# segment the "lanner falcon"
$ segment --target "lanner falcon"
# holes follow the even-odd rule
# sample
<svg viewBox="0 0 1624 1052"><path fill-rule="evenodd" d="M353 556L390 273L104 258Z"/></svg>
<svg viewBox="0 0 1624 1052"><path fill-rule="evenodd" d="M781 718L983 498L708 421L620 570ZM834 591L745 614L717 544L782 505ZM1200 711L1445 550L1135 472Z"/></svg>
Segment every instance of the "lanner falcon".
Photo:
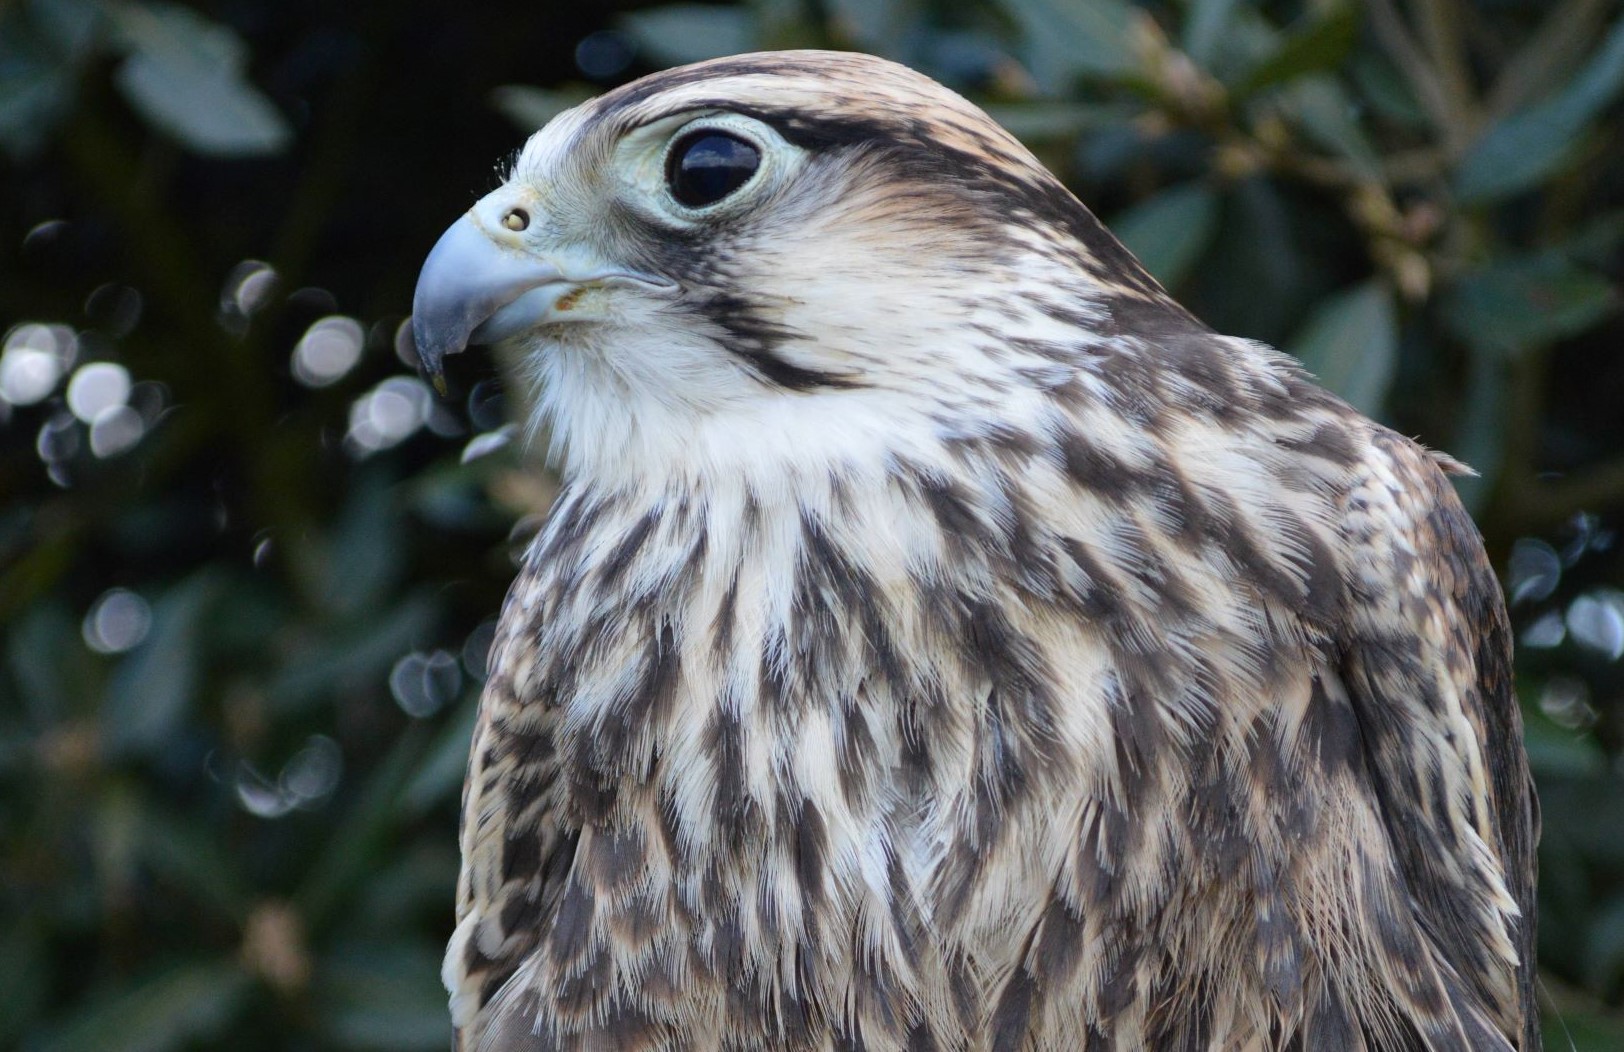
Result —
<svg viewBox="0 0 1624 1052"><path fill-rule="evenodd" d="M1182 308L1030 152L965 99L907 68L862 55L805 51L732 57L652 75L562 114L529 140L506 180L453 224L425 262L414 302L419 357L431 375L469 342L509 344L563 486L504 606L466 781L456 928L444 965L463 1052L527 1050L1535 1050L1539 1042L1533 987L1535 806L1520 737L1505 606L1476 532L1444 476L1460 466L1363 417L1269 347L1213 333Z"/></svg>

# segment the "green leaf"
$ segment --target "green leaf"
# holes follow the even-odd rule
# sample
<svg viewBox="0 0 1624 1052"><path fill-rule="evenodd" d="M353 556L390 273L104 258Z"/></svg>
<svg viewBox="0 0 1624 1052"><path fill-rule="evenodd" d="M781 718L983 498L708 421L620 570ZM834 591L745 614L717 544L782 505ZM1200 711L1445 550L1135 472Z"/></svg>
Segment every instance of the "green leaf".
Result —
<svg viewBox="0 0 1624 1052"><path fill-rule="evenodd" d="M1190 5L1190 13L1184 23L1181 41L1183 50L1197 66L1204 69L1208 68L1222 38L1229 25L1238 0L1194 0Z"/></svg>
<svg viewBox="0 0 1624 1052"><path fill-rule="evenodd" d="M1133 30L1140 13L1127 0L1002 0L1001 4L1023 32L1024 51L1032 74L1049 94L1063 94L1077 76L1112 78L1135 72L1139 67Z"/></svg>
<svg viewBox="0 0 1624 1052"><path fill-rule="evenodd" d="M46 1003L50 978L53 969L45 924L37 912L33 917L11 916L0 934L0 975L6 978L0 984L0 1047L20 1047L22 1038Z"/></svg>
<svg viewBox="0 0 1624 1052"><path fill-rule="evenodd" d="M1180 294L1216 331L1241 334L1281 346L1314 297L1315 268L1300 245L1305 226L1275 182L1266 176L1258 175L1239 180L1225 195L1217 233L1200 266L1190 273Z"/></svg>
<svg viewBox="0 0 1624 1052"><path fill-rule="evenodd" d="M152 625L146 640L119 663L108 683L102 710L103 741L111 753L157 750L165 746L192 706L202 661L201 629L222 587L217 575L205 569L169 591L154 604Z"/></svg>
<svg viewBox="0 0 1624 1052"><path fill-rule="evenodd" d="M1494 356L1478 354L1471 357L1467 386L1462 405L1463 415L1448 451L1477 472L1476 476L1452 476L1451 481L1468 512L1477 515L1487 503L1505 460L1506 422L1510 401L1504 361Z"/></svg>
<svg viewBox="0 0 1624 1052"><path fill-rule="evenodd" d="M1165 287L1174 288L1180 284L1210 244L1218 222L1218 197L1211 187L1202 183L1192 183L1168 190L1135 206L1117 218L1111 225L1117 236Z"/></svg>
<svg viewBox="0 0 1624 1052"><path fill-rule="evenodd" d="M495 108L522 130L531 131L538 130L559 114L592 98L597 93L585 85L568 85L553 90L521 85L503 85L493 90L491 100Z"/></svg>
<svg viewBox="0 0 1624 1052"><path fill-rule="evenodd" d="M440 1052L451 1039L444 989L438 982L440 963L437 948L418 943L344 943L330 953L318 978L320 1021L327 1040L338 1048L384 1052Z"/></svg>
<svg viewBox="0 0 1624 1052"><path fill-rule="evenodd" d="M1618 295L1610 281L1555 252L1509 259L1460 276L1443 299L1443 318L1453 331L1475 349L1487 354L1511 355L1585 331L1616 308Z"/></svg>
<svg viewBox="0 0 1624 1052"><path fill-rule="evenodd" d="M468 766L472 737L478 714L478 700L475 696L460 707L428 750L428 754L402 792L401 811L404 817L415 818L443 802L456 800Z"/></svg>
<svg viewBox="0 0 1624 1052"><path fill-rule="evenodd" d="M1279 96L1284 109L1311 140L1323 148L1341 156L1353 164L1364 178L1374 180L1382 178L1379 154L1357 120L1357 109L1342 86L1335 78L1324 75L1310 75L1298 78L1280 91Z"/></svg>
<svg viewBox="0 0 1624 1052"><path fill-rule="evenodd" d="M310 539L291 548L293 563L305 590L321 607L344 617L377 608L398 583L406 568L400 519L399 496L392 488L392 481L383 470L363 471L352 487L339 520L328 535Z"/></svg>
<svg viewBox="0 0 1624 1052"><path fill-rule="evenodd" d="M311 641L300 652L297 659L286 664L267 689L272 702L283 712L299 710L324 699L340 696L346 691L383 684L393 663L408 651L430 639L440 606L429 594L421 592L392 603L371 617L355 618L351 623L321 626L319 639Z"/></svg>
<svg viewBox="0 0 1624 1052"><path fill-rule="evenodd" d="M1373 279L1353 289L1326 299L1314 310L1290 348L1322 384L1370 416L1379 413L1392 380L1397 358L1398 334L1395 308L1390 290L1381 281Z"/></svg>
<svg viewBox="0 0 1624 1052"><path fill-rule="evenodd" d="M1428 126L1427 114L1416 98L1411 84L1392 64L1383 53L1359 52L1352 57L1347 68L1362 104L1376 115L1419 132L1424 131Z"/></svg>
<svg viewBox="0 0 1624 1052"><path fill-rule="evenodd" d="M675 66L717 57L752 51L756 46L757 30L752 13L745 8L695 3L682 3L622 14L616 20L617 26L634 40L640 51L656 65Z"/></svg>
<svg viewBox="0 0 1624 1052"><path fill-rule="evenodd" d="M305 918L311 931L319 933L336 920L338 908L357 894L368 873L378 867L389 836L401 817L400 800L413 772L419 768L426 743L427 728L414 723L396 738L385 758L371 774L360 796L341 822L332 828L320 858L310 868L295 899L300 915Z"/></svg>
<svg viewBox="0 0 1624 1052"><path fill-rule="evenodd" d="M905 32L915 5L901 0L826 0L825 5L839 37L883 54L887 45L896 40Z"/></svg>
<svg viewBox="0 0 1624 1052"><path fill-rule="evenodd" d="M1607 756L1593 734L1562 727L1531 707L1524 715L1524 741L1531 770L1540 777L1563 776L1570 777L1603 775L1607 767Z"/></svg>
<svg viewBox="0 0 1624 1052"><path fill-rule="evenodd" d="M1254 66L1234 89L1235 98L1242 99L1268 86L1296 79L1306 74L1333 70L1343 64L1356 42L1359 19L1358 9L1350 4L1342 4L1331 8L1302 28L1295 28L1285 36L1276 50Z"/></svg>
<svg viewBox="0 0 1624 1052"><path fill-rule="evenodd" d="M1464 203L1491 202L1533 187L1565 162L1588 125L1624 88L1624 19L1619 20L1594 55L1564 89L1548 100L1510 115L1491 126L1460 161L1455 180L1457 194Z"/></svg>
<svg viewBox="0 0 1624 1052"><path fill-rule="evenodd" d="M248 48L233 31L182 6L160 3L108 5L119 39L129 56L116 73L116 82L128 100L147 120L196 152L223 157L257 156L281 152L292 138L291 128L272 103L242 76Z"/></svg>
<svg viewBox="0 0 1624 1052"><path fill-rule="evenodd" d="M34 0L23 3L0 4L0 144L15 156L26 157L33 155L68 111L83 64L93 56L96 9L84 0Z"/></svg>
<svg viewBox="0 0 1624 1052"><path fill-rule="evenodd" d="M75 699L83 697L89 663L84 658L84 644L79 626L62 602L51 600L34 605L9 631L6 646L7 663L22 693L21 706L35 729L42 729L69 717L73 713Z"/></svg>
<svg viewBox="0 0 1624 1052"><path fill-rule="evenodd" d="M1565 1007L1544 1011L1541 1020L1544 1048L1564 1052L1615 1052L1624 1046L1624 1020L1598 1013Z"/></svg>
<svg viewBox="0 0 1624 1052"><path fill-rule="evenodd" d="M1138 105L1111 103L1044 102L989 104L983 108L995 121L1027 145L1072 140L1091 129L1125 125L1143 110Z"/></svg>
<svg viewBox="0 0 1624 1052"><path fill-rule="evenodd" d="M161 807L144 806L137 832L139 853L143 862L153 873L177 884L198 907L213 910L218 917L240 921L249 914L252 893L243 878L241 861L225 849L218 830L206 826L200 816L189 813L173 813Z"/></svg>
<svg viewBox="0 0 1624 1052"><path fill-rule="evenodd" d="M130 988L107 991L75 1007L72 1019L49 1032L33 1047L34 1052L163 1052L183 1048L214 1035L240 1011L250 982L232 959L177 967Z"/></svg>

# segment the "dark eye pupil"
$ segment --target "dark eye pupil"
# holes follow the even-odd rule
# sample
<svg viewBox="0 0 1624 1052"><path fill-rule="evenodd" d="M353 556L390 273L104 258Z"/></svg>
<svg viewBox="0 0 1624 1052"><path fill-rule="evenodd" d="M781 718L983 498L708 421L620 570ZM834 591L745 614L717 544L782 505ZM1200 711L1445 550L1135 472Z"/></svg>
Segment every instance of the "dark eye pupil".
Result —
<svg viewBox="0 0 1624 1052"><path fill-rule="evenodd" d="M672 147L667 165L667 182L673 197L683 205L696 208L718 202L748 182L759 167L760 155L755 146L740 138L718 131L699 131L685 137Z"/></svg>

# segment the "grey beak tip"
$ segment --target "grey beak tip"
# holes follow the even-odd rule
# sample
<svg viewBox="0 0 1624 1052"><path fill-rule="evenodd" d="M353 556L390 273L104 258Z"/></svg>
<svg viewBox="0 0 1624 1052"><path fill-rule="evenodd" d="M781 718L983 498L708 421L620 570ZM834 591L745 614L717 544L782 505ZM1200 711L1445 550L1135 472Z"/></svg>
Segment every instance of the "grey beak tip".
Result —
<svg viewBox="0 0 1624 1052"><path fill-rule="evenodd" d="M420 313L413 312L411 331L419 370L443 398L448 392L443 361L448 353L456 353L465 348L447 346L445 341L434 339Z"/></svg>

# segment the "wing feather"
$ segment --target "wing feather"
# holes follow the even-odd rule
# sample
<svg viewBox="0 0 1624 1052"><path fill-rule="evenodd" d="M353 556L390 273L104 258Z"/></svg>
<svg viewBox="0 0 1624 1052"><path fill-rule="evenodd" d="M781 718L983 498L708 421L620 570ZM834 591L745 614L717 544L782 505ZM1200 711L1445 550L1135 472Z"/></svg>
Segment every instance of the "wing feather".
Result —
<svg viewBox="0 0 1624 1052"><path fill-rule="evenodd" d="M1375 431L1372 452L1345 503L1345 530L1354 557L1350 623L1341 669L1360 728L1368 773L1409 907L1397 914L1378 911L1376 923L1414 925L1430 952L1444 1005L1413 1001L1409 1008L1417 1025L1440 1012L1454 1016L1470 1048L1481 1048L1490 1028L1526 1051L1540 1047L1534 1000L1534 881L1538 815L1522 743L1521 718L1512 687L1511 640L1504 603L1475 528L1435 461L1421 447L1387 431Z"/></svg>

